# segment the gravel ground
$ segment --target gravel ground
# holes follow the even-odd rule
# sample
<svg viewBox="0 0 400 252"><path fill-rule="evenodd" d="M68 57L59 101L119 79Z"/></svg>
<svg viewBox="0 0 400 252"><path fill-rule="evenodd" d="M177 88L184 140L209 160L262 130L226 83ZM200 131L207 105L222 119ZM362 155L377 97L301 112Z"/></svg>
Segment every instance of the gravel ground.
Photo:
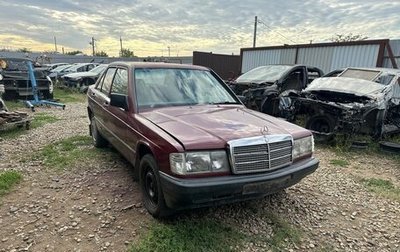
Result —
<svg viewBox="0 0 400 252"><path fill-rule="evenodd" d="M146 229L152 219L142 206L138 184L132 181L131 167L121 158L98 160L94 163L83 163L62 172L55 171L43 167L40 161L26 161L28 156L50 143L75 135L87 135L88 123L85 104L68 104L65 111L55 108L38 108L37 111L52 114L62 120L32 130L16 139L0 141L0 171L14 169L22 172L25 178L12 192L3 197L0 207L0 251L125 251L130 243L138 238L137 234ZM368 191L360 182L360 178L381 178L391 180L395 185L400 186L400 168L398 163L382 156L369 156L361 153L350 159L348 167L341 167L330 164L332 159L344 159L328 149L319 149L315 154L321 161L319 170L295 186L283 192L263 199L237 204L198 210L182 213L183 217L196 218L211 217L240 227L243 232L252 235L273 236L273 229L262 213L273 213L302 232L301 244L290 244L274 249L282 251L400 251L400 203ZM267 245L260 242L250 242L245 245L244 251L268 251Z"/></svg>

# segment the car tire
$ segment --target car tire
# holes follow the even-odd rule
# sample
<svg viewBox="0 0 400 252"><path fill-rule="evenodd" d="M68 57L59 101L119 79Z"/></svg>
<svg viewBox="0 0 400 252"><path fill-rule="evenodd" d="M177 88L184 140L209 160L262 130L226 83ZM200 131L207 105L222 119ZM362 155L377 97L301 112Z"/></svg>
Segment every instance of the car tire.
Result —
<svg viewBox="0 0 400 252"><path fill-rule="evenodd" d="M170 215L174 212L166 206L161 186L161 183L159 175L158 166L153 156L149 154L145 154L142 158L140 162L139 170L140 184L143 199L143 203L148 212L154 217L157 218L165 217Z"/></svg>
<svg viewBox="0 0 400 252"><path fill-rule="evenodd" d="M390 153L399 154L400 152L400 144L398 143L393 142L381 141L380 143L379 141L380 148L382 151Z"/></svg>
<svg viewBox="0 0 400 252"><path fill-rule="evenodd" d="M101 134L98 130L95 120L94 116L92 116L90 122L91 120L90 125L91 133L93 144L95 147L100 148L106 147L108 143L107 141Z"/></svg>
<svg viewBox="0 0 400 252"><path fill-rule="evenodd" d="M330 133L334 131L335 127L335 122L330 116L326 115L314 115L316 116L312 116L307 120L306 124L306 128L313 131L325 133Z"/></svg>

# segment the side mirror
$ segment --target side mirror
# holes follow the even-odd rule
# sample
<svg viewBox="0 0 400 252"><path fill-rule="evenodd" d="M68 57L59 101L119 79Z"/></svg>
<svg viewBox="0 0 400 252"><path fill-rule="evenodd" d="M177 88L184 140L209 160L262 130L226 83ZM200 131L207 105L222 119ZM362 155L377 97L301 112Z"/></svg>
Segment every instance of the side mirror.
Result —
<svg viewBox="0 0 400 252"><path fill-rule="evenodd" d="M128 104L127 95L119 94L115 93L111 93L110 98L110 105L113 106L121 108L125 110L128 110Z"/></svg>

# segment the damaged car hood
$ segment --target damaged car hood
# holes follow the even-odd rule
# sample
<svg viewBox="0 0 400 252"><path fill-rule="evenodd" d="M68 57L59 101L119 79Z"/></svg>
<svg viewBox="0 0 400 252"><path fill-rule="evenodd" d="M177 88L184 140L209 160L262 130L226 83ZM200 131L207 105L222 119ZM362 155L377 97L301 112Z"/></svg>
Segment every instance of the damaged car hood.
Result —
<svg viewBox="0 0 400 252"><path fill-rule="evenodd" d="M295 137L304 137L304 129L296 125L287 122L282 119L275 118L246 108L242 106L198 105L200 106L163 108L141 113L139 114L153 123L179 141L185 149L198 149L200 145L203 148L226 148L226 142L234 139L258 136L264 134L268 135L279 134L291 134ZM268 129L267 131L262 132L262 129Z"/></svg>
<svg viewBox="0 0 400 252"><path fill-rule="evenodd" d="M75 73L65 74L64 77L68 78L72 78L89 77L94 77L98 76L98 73L93 72L89 71L85 72L79 72Z"/></svg>
<svg viewBox="0 0 400 252"><path fill-rule="evenodd" d="M380 97L380 93L381 93L388 87L386 86L375 82L364 80L351 78L339 77L331 77L329 78L319 78L313 81L305 90L305 92L313 92L324 91L350 94L358 96L362 96L370 98L376 98Z"/></svg>

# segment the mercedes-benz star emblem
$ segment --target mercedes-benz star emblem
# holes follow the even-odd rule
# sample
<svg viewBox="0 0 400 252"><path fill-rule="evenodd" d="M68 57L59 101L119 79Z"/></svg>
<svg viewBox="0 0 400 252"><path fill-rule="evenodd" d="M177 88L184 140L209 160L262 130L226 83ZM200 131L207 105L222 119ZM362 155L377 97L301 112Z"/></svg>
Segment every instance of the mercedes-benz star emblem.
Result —
<svg viewBox="0 0 400 252"><path fill-rule="evenodd" d="M266 135L268 134L269 130L267 126L264 126L260 128L260 133L265 136Z"/></svg>

